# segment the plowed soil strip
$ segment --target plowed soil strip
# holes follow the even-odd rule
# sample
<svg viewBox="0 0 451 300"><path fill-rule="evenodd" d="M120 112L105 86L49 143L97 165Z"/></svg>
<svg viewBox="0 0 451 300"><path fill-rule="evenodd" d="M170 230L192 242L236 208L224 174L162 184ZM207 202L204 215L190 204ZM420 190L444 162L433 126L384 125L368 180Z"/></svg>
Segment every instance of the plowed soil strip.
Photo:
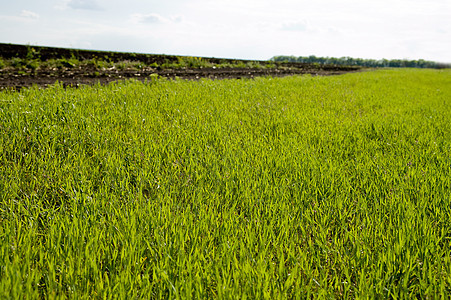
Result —
<svg viewBox="0 0 451 300"><path fill-rule="evenodd" d="M358 67L330 66L326 65L322 66L298 63L273 63L273 67L268 68L269 62L210 58L201 58L211 64L242 64L251 62L262 67L252 68L230 67L186 68L178 68L172 69L157 67L150 67L151 64L162 65L177 62L178 56L173 56L127 53L82 50L46 47L34 47L20 45L0 44L0 57L4 59L12 59L16 58L25 59L34 53L38 53L39 60L62 59L76 58L80 60L105 59L116 62L129 61L138 61L148 66L140 70L126 69L120 70L116 68L106 69L96 68L92 66L84 65L73 68L62 68L26 70L20 70L9 67L0 68L0 89L19 89L36 85L44 87L59 82L66 86L76 86L84 84L104 84L114 81L133 78L139 80L144 81L156 75L169 78L178 78L192 80L197 80L202 78L217 79L232 79L251 78L263 76L281 77L301 74L324 75L337 75L349 72L354 72L362 70Z"/></svg>

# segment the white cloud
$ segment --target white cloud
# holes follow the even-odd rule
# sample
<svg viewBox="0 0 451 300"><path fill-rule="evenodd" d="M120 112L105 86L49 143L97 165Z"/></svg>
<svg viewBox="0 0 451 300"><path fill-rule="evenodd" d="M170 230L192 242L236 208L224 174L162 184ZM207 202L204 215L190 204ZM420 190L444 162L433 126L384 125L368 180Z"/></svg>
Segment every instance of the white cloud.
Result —
<svg viewBox="0 0 451 300"><path fill-rule="evenodd" d="M20 17L30 19L38 19L39 17L40 16L36 13L28 10L22 10L21 15L20 13Z"/></svg>
<svg viewBox="0 0 451 300"><path fill-rule="evenodd" d="M145 14L136 13L136 14L131 15L133 22L137 23L154 24L168 23L170 21L160 15L155 13Z"/></svg>
<svg viewBox="0 0 451 300"><path fill-rule="evenodd" d="M307 21L291 21L287 22L284 22L280 28L280 29L288 31L306 31L310 29L309 27L310 27Z"/></svg>
<svg viewBox="0 0 451 300"><path fill-rule="evenodd" d="M136 24L163 24L176 23L180 23L183 21L183 17L179 15L170 17L171 18L167 18L155 13L151 13L147 14L136 13L136 14L131 15L132 22Z"/></svg>
<svg viewBox="0 0 451 300"><path fill-rule="evenodd" d="M67 4L67 6L73 9L90 10L103 10L97 3L95 0L70 0Z"/></svg>
<svg viewBox="0 0 451 300"><path fill-rule="evenodd" d="M176 16L171 17L171 21L175 23L180 23L184 20L183 16L178 15Z"/></svg>
<svg viewBox="0 0 451 300"><path fill-rule="evenodd" d="M18 15L0 15L0 21L14 22L21 23L28 23L36 20L40 18L40 17L37 13L27 10L22 10L20 14Z"/></svg>

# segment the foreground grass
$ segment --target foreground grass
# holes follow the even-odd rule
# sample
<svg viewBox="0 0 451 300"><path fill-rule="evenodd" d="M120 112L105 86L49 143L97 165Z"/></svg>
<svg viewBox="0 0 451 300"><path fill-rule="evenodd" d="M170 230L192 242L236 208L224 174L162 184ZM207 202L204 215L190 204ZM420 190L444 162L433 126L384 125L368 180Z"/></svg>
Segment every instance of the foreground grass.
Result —
<svg viewBox="0 0 451 300"><path fill-rule="evenodd" d="M44 90L36 88L0 94L0 297L69 297L238 298L302 298L310 296L340 298L369 297L437 297L451 293L451 217L450 196L451 160L451 71L388 70L331 77L301 77L189 82L179 81L129 82L67 90L57 85Z"/></svg>

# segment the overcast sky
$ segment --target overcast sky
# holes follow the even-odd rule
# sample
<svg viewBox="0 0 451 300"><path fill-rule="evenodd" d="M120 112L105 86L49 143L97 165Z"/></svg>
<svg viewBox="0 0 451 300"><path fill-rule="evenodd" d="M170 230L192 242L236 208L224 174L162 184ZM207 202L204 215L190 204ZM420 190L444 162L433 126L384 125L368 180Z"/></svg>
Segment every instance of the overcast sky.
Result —
<svg viewBox="0 0 451 300"><path fill-rule="evenodd" d="M451 0L297 0L128 0L0 0L0 42L104 50L248 59L268 59L276 55L306 56L310 55L336 57L387 58L423 59L451 63Z"/></svg>

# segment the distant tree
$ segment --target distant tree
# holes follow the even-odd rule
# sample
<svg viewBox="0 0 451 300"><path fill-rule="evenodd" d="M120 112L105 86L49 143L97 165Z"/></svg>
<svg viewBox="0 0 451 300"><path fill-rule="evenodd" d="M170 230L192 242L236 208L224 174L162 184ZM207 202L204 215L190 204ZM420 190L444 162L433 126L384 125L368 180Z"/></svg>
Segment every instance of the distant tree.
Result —
<svg viewBox="0 0 451 300"><path fill-rule="evenodd" d="M387 67L402 68L406 67L417 68L451 68L451 64L439 63L430 61L426 61L422 59L416 60L405 60L397 59L391 60L383 59L379 60L345 57L338 58L332 57L317 57L313 55L308 56L301 56L297 57L293 56L275 56L269 60L277 62L291 62L310 63L340 65L356 66L373 67Z"/></svg>

